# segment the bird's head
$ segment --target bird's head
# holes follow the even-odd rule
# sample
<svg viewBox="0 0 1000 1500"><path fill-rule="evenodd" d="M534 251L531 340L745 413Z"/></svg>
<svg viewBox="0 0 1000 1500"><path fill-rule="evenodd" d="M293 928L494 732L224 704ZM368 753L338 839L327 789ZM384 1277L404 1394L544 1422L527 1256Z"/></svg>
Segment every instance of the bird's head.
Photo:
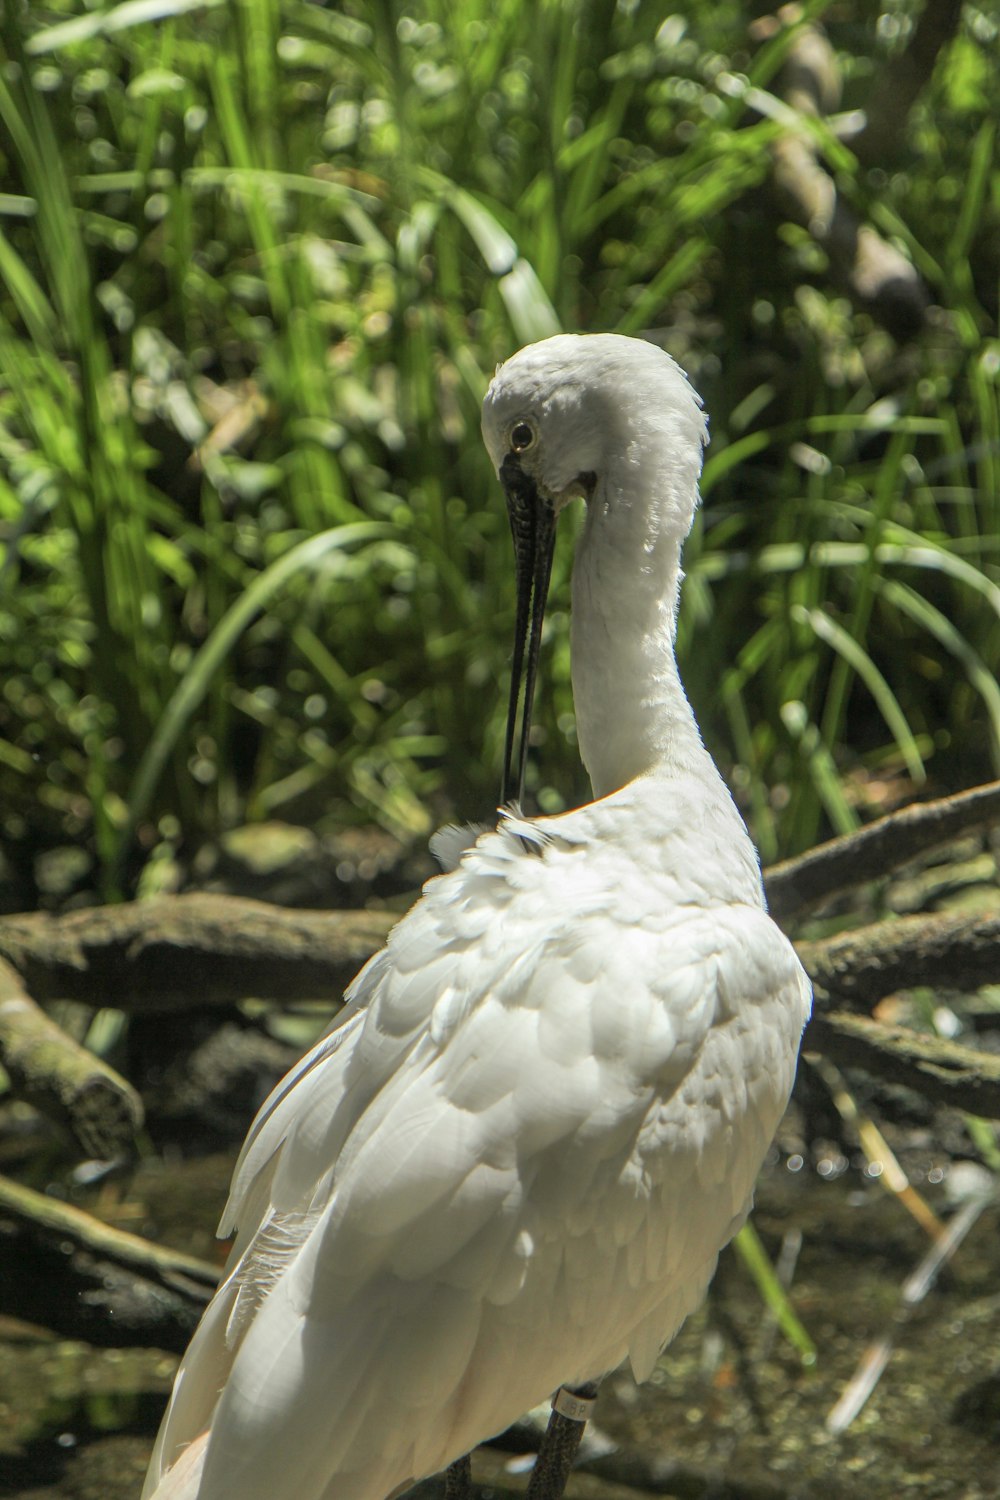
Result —
<svg viewBox="0 0 1000 1500"><path fill-rule="evenodd" d="M670 532L680 542L691 528L706 423L698 398L677 365L664 351L642 340L611 334L555 336L524 348L499 367L484 399L482 421L484 441L505 492L515 551L517 598L515 634L501 801L521 800L539 645L559 512L573 499L598 500L606 508L630 504L630 497L646 490L647 468L652 464L663 470L653 488L665 498L658 512L648 518L652 533ZM513 749L522 675L525 679L517 773L513 773Z"/></svg>

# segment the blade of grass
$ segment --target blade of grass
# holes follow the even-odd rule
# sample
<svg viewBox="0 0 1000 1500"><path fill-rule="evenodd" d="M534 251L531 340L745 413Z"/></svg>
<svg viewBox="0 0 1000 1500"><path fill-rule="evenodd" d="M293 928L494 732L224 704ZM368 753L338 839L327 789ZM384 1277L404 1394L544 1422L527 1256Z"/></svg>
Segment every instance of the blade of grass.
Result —
<svg viewBox="0 0 1000 1500"><path fill-rule="evenodd" d="M816 1346L798 1316L785 1289L782 1285L766 1252L754 1225L747 1221L733 1239L733 1245L750 1274L765 1305L771 1312L789 1343L797 1353L803 1366L810 1369L818 1361Z"/></svg>
<svg viewBox="0 0 1000 1500"><path fill-rule="evenodd" d="M327 530L298 544L258 575L240 598L232 605L195 656L162 713L138 766L127 798L127 818L120 837L119 863L124 857L137 823L145 816L157 784L166 767L173 748L236 641L259 612L267 607L268 603L295 574L316 566L328 553L391 537L392 529L383 523L366 522Z"/></svg>
<svg viewBox="0 0 1000 1500"><path fill-rule="evenodd" d="M864 683L876 704L900 752L912 778L919 786L926 778L926 772L915 737L896 697L884 676L863 646L821 608L798 608L793 611L794 617L809 625L819 638L829 644Z"/></svg>

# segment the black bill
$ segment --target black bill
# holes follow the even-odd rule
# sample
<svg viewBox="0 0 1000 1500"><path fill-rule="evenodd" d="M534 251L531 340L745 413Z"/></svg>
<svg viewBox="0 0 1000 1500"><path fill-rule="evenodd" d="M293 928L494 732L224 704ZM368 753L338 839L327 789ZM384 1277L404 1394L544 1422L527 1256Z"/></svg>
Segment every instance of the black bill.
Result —
<svg viewBox="0 0 1000 1500"><path fill-rule="evenodd" d="M500 467L500 478L504 489L514 545L517 596L510 693L505 740L501 804L522 801L533 700L542 627L553 558L556 520L553 506L538 491L534 479L524 473L515 454L508 454ZM522 683L524 688L516 771L514 775L513 754Z"/></svg>

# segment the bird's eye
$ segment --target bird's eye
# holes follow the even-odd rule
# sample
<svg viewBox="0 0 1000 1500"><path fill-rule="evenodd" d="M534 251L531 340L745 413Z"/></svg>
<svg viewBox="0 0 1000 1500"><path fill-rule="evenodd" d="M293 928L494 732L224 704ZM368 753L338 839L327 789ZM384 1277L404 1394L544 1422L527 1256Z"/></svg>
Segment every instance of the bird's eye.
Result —
<svg viewBox="0 0 1000 1500"><path fill-rule="evenodd" d="M517 453L523 452L532 447L536 440L536 433L533 427L529 422L522 420L514 424L510 433L510 444L511 450Z"/></svg>

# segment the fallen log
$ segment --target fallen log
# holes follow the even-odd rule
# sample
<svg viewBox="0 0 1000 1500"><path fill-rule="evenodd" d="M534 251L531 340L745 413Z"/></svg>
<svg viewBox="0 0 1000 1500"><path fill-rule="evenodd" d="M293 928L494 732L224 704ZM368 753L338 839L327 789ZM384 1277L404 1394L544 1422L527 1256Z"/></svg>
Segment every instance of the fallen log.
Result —
<svg viewBox="0 0 1000 1500"><path fill-rule="evenodd" d="M328 912L291 910L248 899L198 893L57 914L39 912L0 918L0 955L19 972L26 988L38 1000L68 999L127 1012L186 1009L207 1004L229 1004L250 997L288 1001L320 998L338 999L358 970L383 941L397 918L389 913L361 911Z"/></svg>

